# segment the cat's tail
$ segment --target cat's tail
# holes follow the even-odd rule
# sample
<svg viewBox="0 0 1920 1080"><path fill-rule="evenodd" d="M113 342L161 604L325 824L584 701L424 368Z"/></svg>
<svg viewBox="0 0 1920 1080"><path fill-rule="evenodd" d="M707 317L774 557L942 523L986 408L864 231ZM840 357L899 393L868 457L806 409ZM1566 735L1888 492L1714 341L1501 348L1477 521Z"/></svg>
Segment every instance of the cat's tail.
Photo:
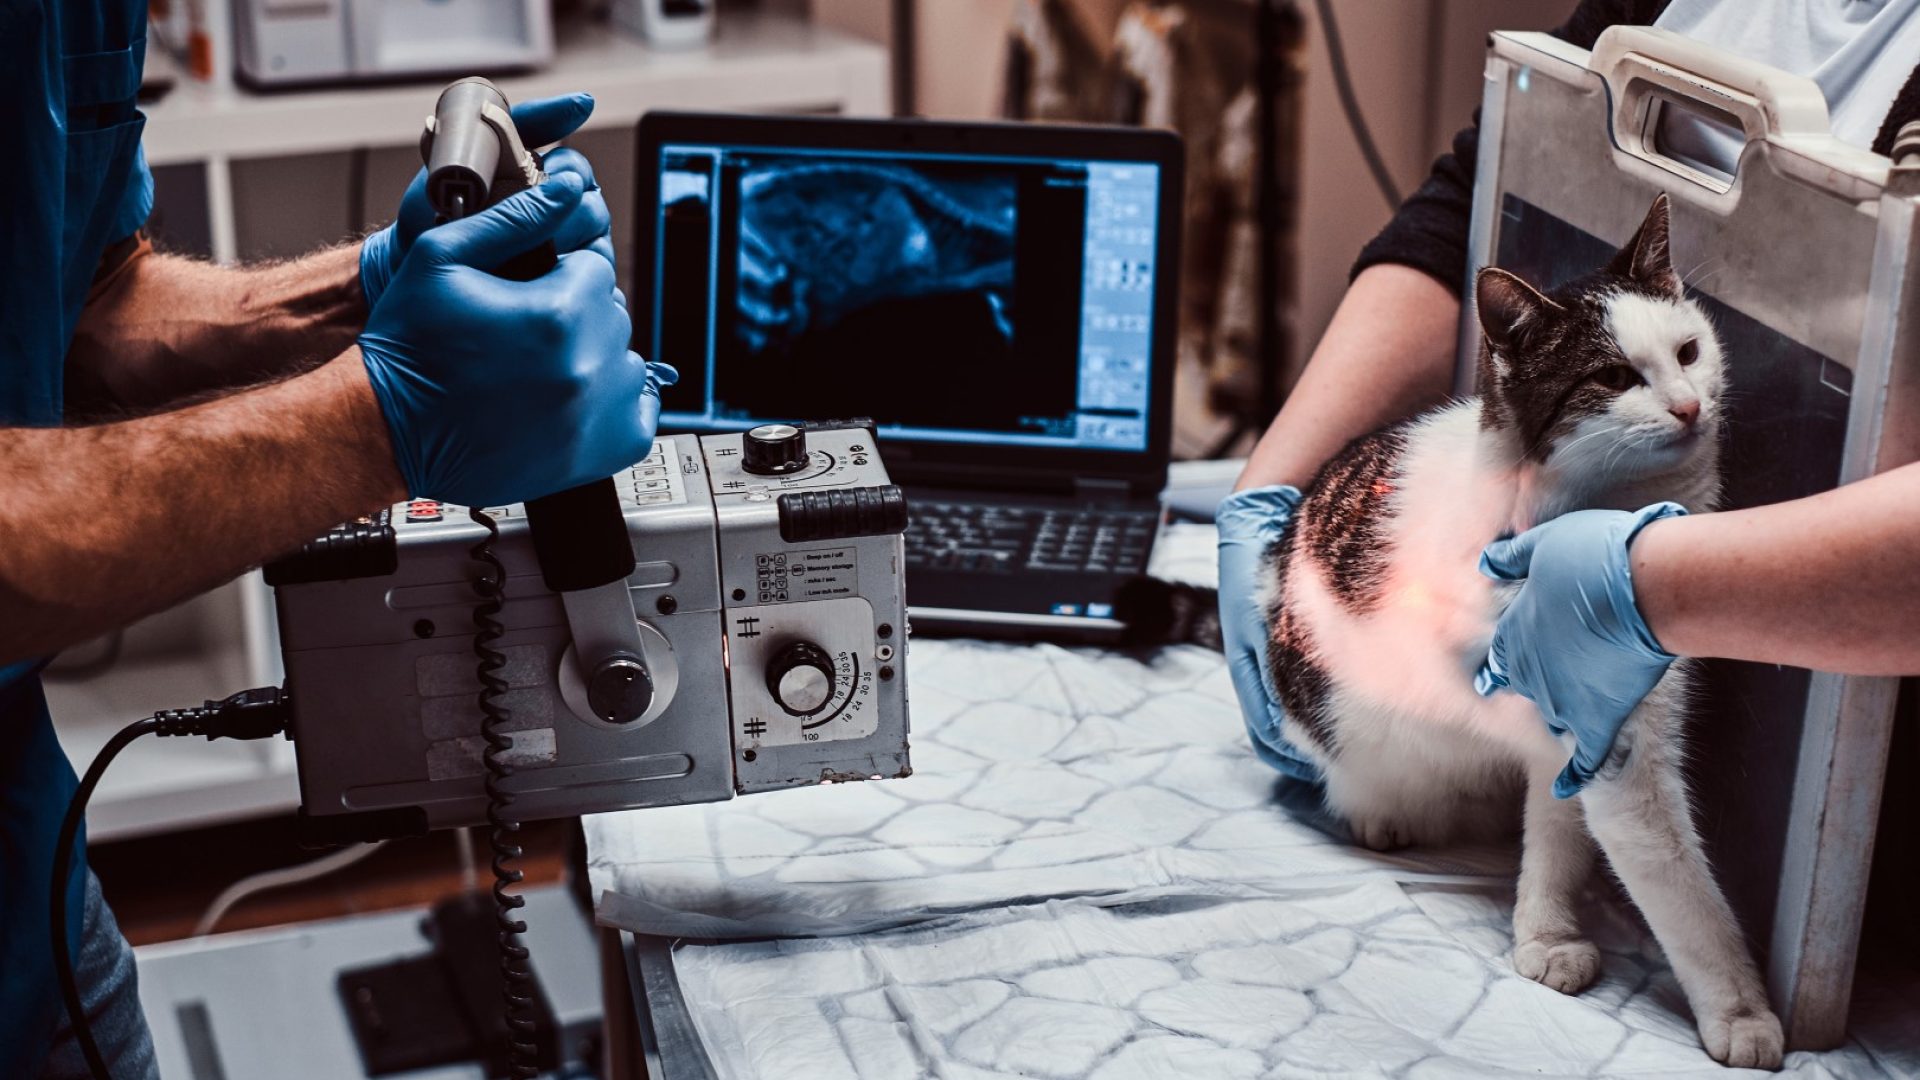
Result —
<svg viewBox="0 0 1920 1080"><path fill-rule="evenodd" d="M1129 646L1154 646L1174 644L1194 644L1216 650L1223 650L1217 590L1142 576L1126 582L1116 594L1115 617L1127 626L1122 640Z"/></svg>

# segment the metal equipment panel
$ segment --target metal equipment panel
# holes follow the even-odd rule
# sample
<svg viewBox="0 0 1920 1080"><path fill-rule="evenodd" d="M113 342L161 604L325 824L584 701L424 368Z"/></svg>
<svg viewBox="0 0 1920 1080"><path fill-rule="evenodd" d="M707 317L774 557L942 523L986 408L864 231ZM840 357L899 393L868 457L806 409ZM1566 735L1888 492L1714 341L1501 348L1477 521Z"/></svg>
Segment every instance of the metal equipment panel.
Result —
<svg viewBox="0 0 1920 1080"><path fill-rule="evenodd" d="M1541 34L1495 34L1487 66L1470 272L1492 263L1549 287L1601 264L1630 236L1658 192L1669 194L1676 267L1716 323L1730 358L1724 508L1747 507L1807 496L1914 460L1916 402L1909 264L1914 240L1915 172L1831 138L1820 93L1811 83L1655 29L1622 27L1607 31L1590 54ZM1793 1049L1836 1046L1844 1034L1897 679L1846 677L1756 663L1707 662L1692 735L1691 781L1713 863L1749 934L1766 956L1771 991ZM1669 154L1659 132L1671 109L1706 116L1746 139L1731 176ZM1477 319L1464 318L1456 386L1470 391L1479 347Z"/></svg>

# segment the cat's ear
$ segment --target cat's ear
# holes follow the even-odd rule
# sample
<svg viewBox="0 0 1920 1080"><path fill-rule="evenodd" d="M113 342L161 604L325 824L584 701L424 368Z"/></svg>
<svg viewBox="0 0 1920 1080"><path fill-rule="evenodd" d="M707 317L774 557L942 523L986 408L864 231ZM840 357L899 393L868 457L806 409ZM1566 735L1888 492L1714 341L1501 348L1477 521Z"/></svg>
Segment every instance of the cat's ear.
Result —
<svg viewBox="0 0 1920 1080"><path fill-rule="evenodd" d="M1495 353L1508 354L1523 350L1532 334L1544 323L1549 312L1557 308L1554 303L1511 272L1494 267L1485 267L1478 273L1476 284L1476 308L1483 332Z"/></svg>
<svg viewBox="0 0 1920 1080"><path fill-rule="evenodd" d="M1616 255L1607 268L1609 273L1632 280L1657 291L1678 298L1683 296L1682 283L1672 267L1670 251L1669 198L1664 192L1655 199L1644 221L1631 239Z"/></svg>

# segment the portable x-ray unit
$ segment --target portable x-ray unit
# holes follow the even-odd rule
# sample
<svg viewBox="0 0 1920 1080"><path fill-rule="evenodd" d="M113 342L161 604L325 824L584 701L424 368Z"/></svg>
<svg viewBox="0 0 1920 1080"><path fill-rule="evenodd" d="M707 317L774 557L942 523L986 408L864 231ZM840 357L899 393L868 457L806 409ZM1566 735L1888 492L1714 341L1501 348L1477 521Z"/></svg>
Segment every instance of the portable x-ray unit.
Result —
<svg viewBox="0 0 1920 1080"><path fill-rule="evenodd" d="M1901 166L1830 135L1824 98L1814 83L1650 27L1616 27L1604 32L1591 54L1540 32L1494 34L1487 65L1471 242L1472 271L1492 263L1548 287L1602 263L1634 231L1657 192L1669 193L1676 267L1711 314L1727 348L1730 393L1724 465L1727 509L1792 500L1920 458L1920 364L1916 364L1915 248L1920 156ZM1899 679L1839 676L1749 663L1708 663L1693 730L1693 782L1701 825L1720 879L1766 962L1771 992L1793 1049L1837 1046L1844 1034ZM1666 134L1677 110L1717 127L1743 149L1731 175L1680 152ZM1476 319L1463 321L1457 386L1471 389L1479 331Z"/></svg>

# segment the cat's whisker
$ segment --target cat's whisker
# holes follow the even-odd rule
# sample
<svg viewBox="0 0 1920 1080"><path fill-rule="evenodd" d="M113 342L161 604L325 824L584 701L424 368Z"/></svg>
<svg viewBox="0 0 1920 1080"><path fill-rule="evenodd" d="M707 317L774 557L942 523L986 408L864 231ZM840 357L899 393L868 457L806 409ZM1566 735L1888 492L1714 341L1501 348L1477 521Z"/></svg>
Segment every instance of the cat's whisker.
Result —
<svg viewBox="0 0 1920 1080"><path fill-rule="evenodd" d="M1609 429L1598 429L1582 435L1564 446L1556 446L1549 457L1557 457L1569 454L1577 447L1591 439L1612 433Z"/></svg>
<svg viewBox="0 0 1920 1080"><path fill-rule="evenodd" d="M1704 260L1683 276L1683 285L1697 286L1717 275L1727 267L1728 262L1723 256ZM1713 268L1711 274L1706 272L1709 267Z"/></svg>

